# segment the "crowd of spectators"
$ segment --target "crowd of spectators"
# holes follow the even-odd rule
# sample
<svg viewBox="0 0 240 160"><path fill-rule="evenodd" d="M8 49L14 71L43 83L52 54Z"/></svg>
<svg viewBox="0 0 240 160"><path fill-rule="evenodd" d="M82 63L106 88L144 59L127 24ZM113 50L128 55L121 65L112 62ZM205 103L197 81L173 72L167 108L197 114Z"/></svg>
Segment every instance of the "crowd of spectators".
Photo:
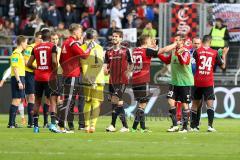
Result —
<svg viewBox="0 0 240 160"><path fill-rule="evenodd" d="M240 0L180 0L176 1L172 0L0 0L0 55L9 54L9 49L4 51L1 46L6 45L10 45L14 43L14 36L16 35L23 34L28 36L32 36L43 27L49 27L58 32L60 37L64 38L69 35L67 28L72 23L78 23L82 25L84 29L92 27L98 30L101 36L106 37L109 41L111 30L115 28L138 28L138 33L146 32L152 34L152 36L156 37L157 33L156 29L158 24L158 4L166 2L194 2L205 3L203 2L235 3Z"/></svg>

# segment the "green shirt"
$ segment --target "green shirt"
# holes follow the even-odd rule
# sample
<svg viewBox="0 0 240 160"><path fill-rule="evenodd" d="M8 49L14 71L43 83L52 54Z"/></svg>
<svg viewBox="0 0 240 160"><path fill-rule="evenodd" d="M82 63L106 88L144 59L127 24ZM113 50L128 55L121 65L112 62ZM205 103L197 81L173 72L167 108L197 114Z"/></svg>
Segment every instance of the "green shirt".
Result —
<svg viewBox="0 0 240 160"><path fill-rule="evenodd" d="M180 64L180 63L177 56L174 54L175 50L172 54L171 59L171 76L172 76L171 80L171 84L177 86L193 86L194 84L194 80L192 72L191 63L187 64L189 65L184 65Z"/></svg>

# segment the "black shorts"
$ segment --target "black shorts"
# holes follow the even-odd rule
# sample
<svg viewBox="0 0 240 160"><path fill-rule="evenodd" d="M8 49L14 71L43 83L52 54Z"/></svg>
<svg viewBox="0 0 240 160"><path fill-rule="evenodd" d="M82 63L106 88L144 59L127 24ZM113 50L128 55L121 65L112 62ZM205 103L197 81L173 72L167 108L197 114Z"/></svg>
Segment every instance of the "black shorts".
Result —
<svg viewBox="0 0 240 160"><path fill-rule="evenodd" d="M17 81L14 75L13 77L12 75L11 80L11 86L12 98L25 98L25 89L21 90L19 89ZM25 85L25 78L24 76L20 76L19 78L23 85Z"/></svg>
<svg viewBox="0 0 240 160"><path fill-rule="evenodd" d="M114 95L118 97L120 99L118 100L123 100L123 95L126 89L126 84L109 84L109 91L112 97Z"/></svg>
<svg viewBox="0 0 240 160"><path fill-rule="evenodd" d="M54 80L52 80L48 82L42 81L35 81L35 96L37 97L41 97L43 96L43 92L48 99L51 96L57 96L59 95L58 90L58 86L56 81Z"/></svg>
<svg viewBox="0 0 240 160"><path fill-rule="evenodd" d="M194 87L194 91L193 98L195 100L202 100L202 98L203 96L205 101L210 100L215 100L214 87L212 86L208 87Z"/></svg>
<svg viewBox="0 0 240 160"><path fill-rule="evenodd" d="M149 84L138 84L136 85L132 85L132 87L135 99L137 101L140 103L147 103L149 100Z"/></svg>
<svg viewBox="0 0 240 160"><path fill-rule="evenodd" d="M35 93L35 84L34 73L32 72L27 72L26 70L25 75L25 91L26 95L33 94Z"/></svg>
<svg viewBox="0 0 240 160"><path fill-rule="evenodd" d="M170 85L169 87L169 91L167 97L168 98L176 100L174 101L179 101L183 103L191 103L191 86L178 86Z"/></svg>

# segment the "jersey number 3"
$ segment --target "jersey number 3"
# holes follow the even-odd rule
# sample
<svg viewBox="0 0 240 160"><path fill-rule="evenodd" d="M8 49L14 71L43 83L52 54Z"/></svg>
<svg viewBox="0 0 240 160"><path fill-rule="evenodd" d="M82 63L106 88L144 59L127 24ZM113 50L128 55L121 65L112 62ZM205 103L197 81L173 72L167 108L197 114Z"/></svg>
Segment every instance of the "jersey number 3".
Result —
<svg viewBox="0 0 240 160"><path fill-rule="evenodd" d="M46 65L47 63L47 54L46 50L41 50L43 51L40 51L39 55L40 53L40 65Z"/></svg>
<svg viewBox="0 0 240 160"><path fill-rule="evenodd" d="M212 57L200 56L200 60L201 64L199 67L199 70L205 70L206 67L209 72L212 66Z"/></svg>

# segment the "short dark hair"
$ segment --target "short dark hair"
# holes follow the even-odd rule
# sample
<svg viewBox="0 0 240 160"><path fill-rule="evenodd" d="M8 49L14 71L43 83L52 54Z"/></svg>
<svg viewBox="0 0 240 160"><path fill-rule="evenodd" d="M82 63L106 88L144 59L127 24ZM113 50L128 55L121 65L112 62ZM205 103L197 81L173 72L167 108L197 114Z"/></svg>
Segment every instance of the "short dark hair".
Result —
<svg viewBox="0 0 240 160"><path fill-rule="evenodd" d="M215 18L217 19L214 21L218 21L222 23L224 22L223 19L219 18Z"/></svg>
<svg viewBox="0 0 240 160"><path fill-rule="evenodd" d="M123 31L119 29L114 29L116 30L113 30L112 34L115 33L119 35L119 37L121 37L122 39L123 35Z"/></svg>
<svg viewBox="0 0 240 160"><path fill-rule="evenodd" d="M17 38L17 45L21 45L21 43L25 42L27 39L25 36L21 35L20 34Z"/></svg>
<svg viewBox="0 0 240 160"><path fill-rule="evenodd" d="M213 38L209 35L204 35L202 41L202 43L206 43L211 41L212 39Z"/></svg>
<svg viewBox="0 0 240 160"><path fill-rule="evenodd" d="M79 24L75 23L73 23L69 26L69 30L71 34L72 33L76 30L80 28L83 29L83 27Z"/></svg>
<svg viewBox="0 0 240 160"><path fill-rule="evenodd" d="M42 39L43 41L47 41L50 40L51 35L51 31L49 29L45 28L46 29L41 30L42 35Z"/></svg>

